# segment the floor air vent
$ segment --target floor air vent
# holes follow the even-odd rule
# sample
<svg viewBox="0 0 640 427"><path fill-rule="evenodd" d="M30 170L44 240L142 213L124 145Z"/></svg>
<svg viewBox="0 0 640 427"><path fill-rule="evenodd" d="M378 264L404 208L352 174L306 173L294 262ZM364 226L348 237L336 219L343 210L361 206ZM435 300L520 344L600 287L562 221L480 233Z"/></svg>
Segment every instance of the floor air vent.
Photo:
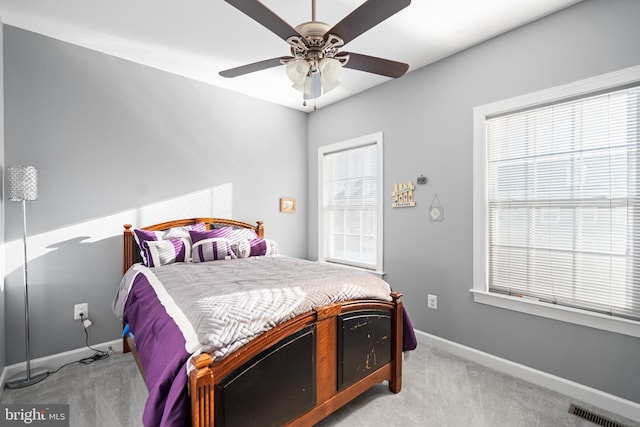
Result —
<svg viewBox="0 0 640 427"><path fill-rule="evenodd" d="M599 415L591 411L585 409L574 404L570 404L569 413L574 415L598 425L605 427L626 427L620 423Z"/></svg>

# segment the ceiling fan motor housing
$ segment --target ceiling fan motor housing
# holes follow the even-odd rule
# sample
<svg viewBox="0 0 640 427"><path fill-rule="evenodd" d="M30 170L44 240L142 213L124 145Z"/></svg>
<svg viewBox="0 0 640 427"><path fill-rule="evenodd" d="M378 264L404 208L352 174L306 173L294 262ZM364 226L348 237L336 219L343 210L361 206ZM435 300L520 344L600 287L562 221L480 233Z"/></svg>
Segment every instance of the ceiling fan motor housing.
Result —
<svg viewBox="0 0 640 427"><path fill-rule="evenodd" d="M331 27L327 24L322 22L316 21L310 21L301 24L295 27L295 30L305 38L311 45L322 42L324 36Z"/></svg>
<svg viewBox="0 0 640 427"><path fill-rule="evenodd" d="M315 62L327 57L332 59L338 52L338 47L342 46L344 43L340 37L333 35L329 35L325 40L325 36L331 27L325 23L317 21L310 21L298 25L295 29L301 37L297 36L292 36L287 40L291 46L291 53L297 59L304 59Z"/></svg>

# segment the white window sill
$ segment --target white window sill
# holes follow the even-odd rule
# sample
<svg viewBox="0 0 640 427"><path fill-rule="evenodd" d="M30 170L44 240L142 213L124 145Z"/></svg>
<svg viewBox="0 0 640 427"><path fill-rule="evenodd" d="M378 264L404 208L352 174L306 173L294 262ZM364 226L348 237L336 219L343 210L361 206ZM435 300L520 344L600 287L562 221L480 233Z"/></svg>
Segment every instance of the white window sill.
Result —
<svg viewBox="0 0 640 427"><path fill-rule="evenodd" d="M485 304L501 308L525 313L567 322L640 338L640 323L635 321L617 317L613 317L602 314L590 312L569 307L560 306L517 297L492 293L470 289L474 297L474 302Z"/></svg>
<svg viewBox="0 0 640 427"><path fill-rule="evenodd" d="M362 267L335 262L324 260L320 260L317 262L328 264L333 266L337 266L366 272L376 275L382 278L385 274L384 272L378 271L375 270Z"/></svg>

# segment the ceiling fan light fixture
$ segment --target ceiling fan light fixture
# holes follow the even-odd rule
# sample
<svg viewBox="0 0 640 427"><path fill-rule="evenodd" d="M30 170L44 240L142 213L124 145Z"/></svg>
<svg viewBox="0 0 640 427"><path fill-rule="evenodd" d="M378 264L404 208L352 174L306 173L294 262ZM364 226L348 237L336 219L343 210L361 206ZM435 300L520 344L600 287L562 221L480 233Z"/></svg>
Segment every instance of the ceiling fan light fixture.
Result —
<svg viewBox="0 0 640 427"><path fill-rule="evenodd" d="M340 85L339 77L342 69L342 64L339 60L332 58L328 58L326 57L321 60L319 65L322 89L322 93L326 94Z"/></svg>
<svg viewBox="0 0 640 427"><path fill-rule="evenodd" d="M289 60L286 64L286 71L289 78L293 83L292 87L297 90L303 93L305 99L314 99L336 88L340 83L338 79L344 62L339 59L330 57L325 57L319 61L301 58Z"/></svg>
<svg viewBox="0 0 640 427"><path fill-rule="evenodd" d="M326 94L332 90L340 86L340 81L337 80L333 81L324 81L321 76L322 95Z"/></svg>
<svg viewBox="0 0 640 427"><path fill-rule="evenodd" d="M295 85L303 84L309 72L311 65L309 62L303 59L296 59L290 61L286 63L286 71L289 78Z"/></svg>
<svg viewBox="0 0 640 427"><path fill-rule="evenodd" d="M321 76L319 72L311 73L310 74L305 81L304 85L303 100L319 98L322 94L322 89Z"/></svg>
<svg viewBox="0 0 640 427"><path fill-rule="evenodd" d="M337 81L340 75L342 69L342 65L340 61L336 59L332 58L325 57L320 61L319 68L321 74L324 80L328 81Z"/></svg>

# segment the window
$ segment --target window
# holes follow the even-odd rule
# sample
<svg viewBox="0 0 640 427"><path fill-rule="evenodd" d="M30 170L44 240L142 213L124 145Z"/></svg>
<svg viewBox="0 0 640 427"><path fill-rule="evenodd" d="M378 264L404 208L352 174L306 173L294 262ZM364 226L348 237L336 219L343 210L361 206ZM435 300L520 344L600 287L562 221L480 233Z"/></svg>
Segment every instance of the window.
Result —
<svg viewBox="0 0 640 427"><path fill-rule="evenodd" d="M478 301L625 333L640 337L640 194L640 66L532 95L477 108L474 112L476 131L474 159L475 176L474 191L474 293Z"/></svg>
<svg viewBox="0 0 640 427"><path fill-rule="evenodd" d="M319 186L319 260L369 269L382 274L382 132L326 146L320 147L318 156Z"/></svg>

